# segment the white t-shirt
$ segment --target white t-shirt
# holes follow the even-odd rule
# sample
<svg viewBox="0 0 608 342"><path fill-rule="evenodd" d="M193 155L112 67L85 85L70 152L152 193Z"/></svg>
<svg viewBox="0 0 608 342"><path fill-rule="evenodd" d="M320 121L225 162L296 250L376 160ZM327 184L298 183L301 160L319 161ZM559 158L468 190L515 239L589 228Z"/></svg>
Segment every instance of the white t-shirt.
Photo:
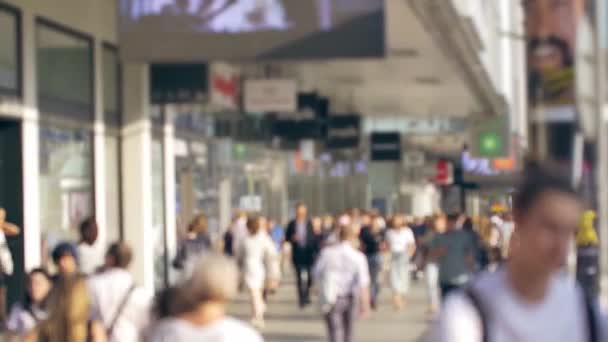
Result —
<svg viewBox="0 0 608 342"><path fill-rule="evenodd" d="M391 229L387 231L386 236L386 240L392 253L404 253L408 251L411 246L415 245L415 239L414 235L412 231L409 227L398 229Z"/></svg>
<svg viewBox="0 0 608 342"><path fill-rule="evenodd" d="M229 317L227 317L221 320L204 327L195 326L185 321L177 319L169 319L161 321L152 331L150 335L146 338L146 342L185 342L189 341L208 342L263 342L262 336L256 331L244 323Z"/></svg>
<svg viewBox="0 0 608 342"><path fill-rule="evenodd" d="M78 250L78 254L80 271L85 275L89 275L94 274L98 267L103 264L103 256L100 250L97 246L82 242L77 245Z"/></svg>
<svg viewBox="0 0 608 342"><path fill-rule="evenodd" d="M133 279L129 272L123 269L115 268L91 277L88 282L92 304L92 309L94 318L99 319L104 325L106 329L110 327L119 308L129 290L134 283ZM136 287L131 293L120 315L115 323L112 336L109 336L109 341L114 342L135 342L140 340L142 330L149 324L150 318L150 310L152 303L152 295L148 293L142 288Z"/></svg>
<svg viewBox="0 0 608 342"><path fill-rule="evenodd" d="M546 297L541 304L529 304L522 302L508 285L505 271L501 270L496 272L483 274L475 281L474 288L490 317L487 321L489 340L495 342L536 342L540 341L563 342L589 342L587 315L582 292L563 274L556 275L551 282ZM441 313L437 328L434 332L433 341L440 342L482 342L482 329L479 315L468 298L458 292L448 298ZM599 340L607 342L606 323L603 318L601 324L602 330Z"/></svg>

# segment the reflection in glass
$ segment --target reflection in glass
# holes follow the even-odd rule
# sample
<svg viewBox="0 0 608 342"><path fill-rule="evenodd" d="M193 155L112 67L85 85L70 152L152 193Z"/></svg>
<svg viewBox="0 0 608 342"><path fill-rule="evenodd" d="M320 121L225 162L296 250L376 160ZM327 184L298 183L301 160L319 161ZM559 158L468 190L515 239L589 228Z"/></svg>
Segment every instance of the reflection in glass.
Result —
<svg viewBox="0 0 608 342"><path fill-rule="evenodd" d="M16 15L10 12L0 9L0 42L2 42L0 45L0 89L3 89L17 91L19 87L18 80L18 55L17 32L17 22Z"/></svg>
<svg viewBox="0 0 608 342"><path fill-rule="evenodd" d="M77 241L78 237L78 226L81 221L93 213L92 158L92 145L90 132L83 130L75 130L47 127L42 127L40 131L40 201L41 227L43 238L43 257L48 257L48 252L59 242L63 240Z"/></svg>

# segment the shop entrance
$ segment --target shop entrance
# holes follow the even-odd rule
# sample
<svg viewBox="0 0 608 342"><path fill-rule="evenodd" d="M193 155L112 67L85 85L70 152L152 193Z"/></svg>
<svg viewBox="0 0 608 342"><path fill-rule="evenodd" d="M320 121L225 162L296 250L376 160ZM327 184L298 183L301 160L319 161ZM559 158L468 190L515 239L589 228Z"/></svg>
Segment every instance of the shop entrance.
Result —
<svg viewBox="0 0 608 342"><path fill-rule="evenodd" d="M5 279L8 287L8 293L7 297L9 305L22 297L25 286L24 281L23 219L24 214L23 207L22 153L21 123L16 121L0 120L0 207L6 208L7 216L7 221L14 223L20 227L23 231L18 236L8 238L7 242L12 254L14 265L14 271L13 275Z"/></svg>

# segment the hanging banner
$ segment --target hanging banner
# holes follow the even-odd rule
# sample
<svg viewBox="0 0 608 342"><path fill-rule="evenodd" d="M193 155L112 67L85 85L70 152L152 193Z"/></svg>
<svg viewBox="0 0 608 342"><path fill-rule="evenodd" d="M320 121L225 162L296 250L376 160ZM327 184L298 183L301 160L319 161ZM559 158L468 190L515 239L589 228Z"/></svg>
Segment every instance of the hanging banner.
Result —
<svg viewBox="0 0 608 342"><path fill-rule="evenodd" d="M526 16L526 33L528 47L527 51L528 67L528 87L529 101L531 108L536 114L536 121L557 122L572 122L576 119L574 53L577 42L577 30L585 13L588 0L529 0L524 2L524 8Z"/></svg>
<svg viewBox="0 0 608 342"><path fill-rule="evenodd" d="M361 126L361 117L356 114L350 114L346 115L331 115L328 120L327 127L327 134L326 147L329 149L354 149L359 147Z"/></svg>
<svg viewBox="0 0 608 342"><path fill-rule="evenodd" d="M213 107L229 110L237 110L239 107L240 85L240 70L232 65L225 63L218 62L211 64L209 85L210 87L210 102Z"/></svg>
<svg viewBox="0 0 608 342"><path fill-rule="evenodd" d="M400 161L402 156L401 147L401 136L399 132L384 132L380 133L372 133L370 138L371 160L374 161Z"/></svg>
<svg viewBox="0 0 608 342"><path fill-rule="evenodd" d="M259 79L257 80L246 80L244 88L244 106L246 112L271 112L292 113L296 112L298 107L297 94L297 85L295 80L283 79Z"/></svg>

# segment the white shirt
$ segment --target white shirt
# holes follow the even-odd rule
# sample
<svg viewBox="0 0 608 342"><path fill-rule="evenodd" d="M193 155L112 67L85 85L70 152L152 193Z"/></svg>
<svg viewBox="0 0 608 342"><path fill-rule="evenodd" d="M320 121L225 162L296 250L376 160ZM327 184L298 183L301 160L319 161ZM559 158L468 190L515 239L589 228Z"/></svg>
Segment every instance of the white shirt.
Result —
<svg viewBox="0 0 608 342"><path fill-rule="evenodd" d="M564 274L556 275L549 286L548 292L544 300L537 304L528 304L521 301L513 291L508 284L505 271L501 270L494 273L488 273L481 275L474 285L476 292L492 317L488 321L489 340L495 342L536 342L540 341L563 342L588 342L588 325L585 306L582 294ZM441 314L433 340L439 342L482 342L481 323L477 312L468 299L463 294L455 294L447 299ZM604 334L599 336L601 341L607 341L605 320L601 320Z"/></svg>
<svg viewBox="0 0 608 342"><path fill-rule="evenodd" d="M164 320L157 324L150 334L145 340L147 342L187 342L191 341L204 342L263 342L263 339L259 333L247 325L233 318L228 317L204 327L195 326L183 320L175 319L170 319Z"/></svg>
<svg viewBox="0 0 608 342"><path fill-rule="evenodd" d="M81 241L77 246L78 252L79 267L81 272L86 275L94 274L98 267L103 264L103 255L98 248L94 245L90 245Z"/></svg>
<svg viewBox="0 0 608 342"><path fill-rule="evenodd" d="M386 239L390 249L391 253L404 253L408 251L411 247L415 245L415 239L414 235L412 231L409 227L398 229L391 229L387 231L386 235Z"/></svg>
<svg viewBox="0 0 608 342"><path fill-rule="evenodd" d="M337 292L337 296L357 295L360 290L366 288L370 285L370 278L368 266L365 254L354 248L352 244L348 242L342 242L339 244L328 247L323 250L314 268L314 276L320 284L325 274L329 272L336 276L332 277L336 282Z"/></svg>
<svg viewBox="0 0 608 342"><path fill-rule="evenodd" d="M9 331L16 334L23 335L28 333L35 328L38 323L45 320L48 316L47 313L35 307L31 311L26 309L21 303L15 303L12 307L6 324ZM32 314L32 311L36 316L35 318Z"/></svg>
<svg viewBox="0 0 608 342"><path fill-rule="evenodd" d="M134 280L128 271L116 268L94 276L89 279L89 286L91 293L93 312L93 317L99 319L103 322L105 329L109 328L123 299L131 286L134 284ZM113 336L109 337L109 341L123 342L140 341L142 330L146 327L149 322L152 299L151 295L141 288L137 287L132 292L124 308L113 329Z"/></svg>

